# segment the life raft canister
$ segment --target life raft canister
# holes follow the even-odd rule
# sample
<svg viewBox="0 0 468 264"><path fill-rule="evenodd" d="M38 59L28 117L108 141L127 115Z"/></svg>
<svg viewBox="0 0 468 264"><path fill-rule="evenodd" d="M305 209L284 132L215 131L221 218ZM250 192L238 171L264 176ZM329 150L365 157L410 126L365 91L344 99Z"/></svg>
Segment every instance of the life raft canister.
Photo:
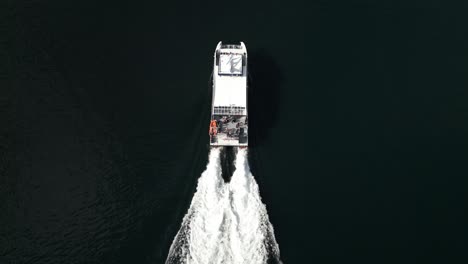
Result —
<svg viewBox="0 0 468 264"><path fill-rule="evenodd" d="M216 120L211 120L210 125L209 134L212 135L216 135L217 133L217 127Z"/></svg>

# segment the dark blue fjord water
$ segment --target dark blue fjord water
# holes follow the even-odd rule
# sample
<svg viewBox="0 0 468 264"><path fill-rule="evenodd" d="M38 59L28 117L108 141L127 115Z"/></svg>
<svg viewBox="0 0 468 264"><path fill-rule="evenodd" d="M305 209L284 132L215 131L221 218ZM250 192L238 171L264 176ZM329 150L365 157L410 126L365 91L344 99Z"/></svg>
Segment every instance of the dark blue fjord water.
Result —
<svg viewBox="0 0 468 264"><path fill-rule="evenodd" d="M207 11L210 6L190 5L182 8L176 4L161 6L154 4L135 6L119 3L111 5L83 3L68 4L28 2L8 5L4 11L7 24L6 60L9 64L1 87L1 169L2 181L0 195L2 199L0 263L163 263L196 191L197 181L208 162L208 126L211 97L210 77L214 49L218 41L244 41L248 44L252 87L258 87L249 92L252 126L252 145L248 158L263 195L263 203L268 204L275 195L280 203L294 199L286 197L290 190L267 191L274 184L284 184L279 175L291 171L284 166L276 167L270 165L288 161L284 154L286 150L299 156L300 146L287 144L290 129L298 130L300 105L295 103L300 84L294 77L301 65L295 65L279 35L297 38L296 48L303 45L300 35L300 18L293 17L299 6L290 5L283 15L291 24L287 27L269 13L281 14L277 3L245 13L241 7L225 12ZM271 220L287 215L282 226L287 226L289 219L302 220L299 204L285 208L279 204L277 214L271 213ZM283 258L293 261L294 252L303 246L291 244L292 251ZM297 242L292 232L284 232L281 237ZM283 86L288 73L289 91ZM292 107L287 111L281 110L283 104ZM268 175L277 183L265 181ZM287 74L283 65L290 65ZM300 140L301 132L297 132L295 137ZM238 19L241 14L249 19Z"/></svg>
<svg viewBox="0 0 468 264"><path fill-rule="evenodd" d="M0 7L0 78L0 263L164 263L194 197L199 179L209 163L208 130L210 95L210 76L213 52L218 41L245 41L249 52L250 88L249 92L250 140L247 161L274 232L283 263L466 263L466 164L468 159L466 71L467 67L466 8L463 4L449 5L441 1L285 1L192 3L122 2L5 1Z"/></svg>

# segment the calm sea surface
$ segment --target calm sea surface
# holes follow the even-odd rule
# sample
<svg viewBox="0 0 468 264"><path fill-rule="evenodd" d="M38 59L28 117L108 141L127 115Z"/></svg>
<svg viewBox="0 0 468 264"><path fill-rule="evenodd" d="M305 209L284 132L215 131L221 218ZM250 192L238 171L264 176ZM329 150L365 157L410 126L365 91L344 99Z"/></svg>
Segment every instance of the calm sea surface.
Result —
<svg viewBox="0 0 468 264"><path fill-rule="evenodd" d="M245 4L229 2L179 4L147 3L74 3L26 1L1 5L0 61L6 64L0 71L0 263L164 263L173 239L190 204L198 178L206 166L213 52L218 41L232 42L245 41L249 54L250 88L249 92L250 134L249 162L273 226L284 263L465 263L466 253L466 170L468 143L466 72L467 67L466 8L422 1L413 3L328 2L310 3L268 1Z"/></svg>

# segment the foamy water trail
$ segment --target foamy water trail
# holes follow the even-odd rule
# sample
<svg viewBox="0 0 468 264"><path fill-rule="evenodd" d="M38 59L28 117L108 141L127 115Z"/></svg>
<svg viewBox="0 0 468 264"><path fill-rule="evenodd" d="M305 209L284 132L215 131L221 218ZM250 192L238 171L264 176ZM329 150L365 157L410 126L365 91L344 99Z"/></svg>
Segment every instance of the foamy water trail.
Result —
<svg viewBox="0 0 468 264"><path fill-rule="evenodd" d="M230 182L226 184L221 176L220 149L213 149L210 153L209 162L206 169L198 180L197 190L193 198L188 212L184 218L181 227L172 243L166 263L247 263L251 264L272 262L279 263L279 248L274 236L273 228L269 221L265 205L261 201L257 184L250 170L247 160L247 150L241 149L237 154L235 164L236 168Z"/></svg>

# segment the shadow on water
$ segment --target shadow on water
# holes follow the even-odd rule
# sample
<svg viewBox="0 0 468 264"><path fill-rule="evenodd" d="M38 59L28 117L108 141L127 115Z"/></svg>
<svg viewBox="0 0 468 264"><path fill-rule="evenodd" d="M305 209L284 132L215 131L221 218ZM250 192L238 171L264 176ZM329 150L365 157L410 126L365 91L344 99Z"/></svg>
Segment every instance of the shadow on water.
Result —
<svg viewBox="0 0 468 264"><path fill-rule="evenodd" d="M277 119L280 108L279 99L279 92L282 81L282 75L281 70L273 58L265 50L260 50L249 53L248 67L249 75L248 104L250 137L249 140L249 146L254 148L263 144L264 140L268 137L269 130L273 127Z"/></svg>
<svg viewBox="0 0 468 264"><path fill-rule="evenodd" d="M281 69L273 57L264 50L256 50L249 52L248 67L249 74L248 85L249 142L249 150L248 159L251 171L259 183L262 193L262 180L264 171L258 154L257 148L263 146L269 136L270 131L276 124L281 107L280 98L280 91L283 80L283 74ZM268 256L267 263L281 263L278 256L275 255L271 243L267 246ZM267 241L273 241L275 238L269 237ZM270 236L274 234L267 234Z"/></svg>
<svg viewBox="0 0 468 264"><path fill-rule="evenodd" d="M248 158L252 173L257 179L261 181L262 175L260 168L261 164L256 154L256 149L264 144L269 135L270 130L272 129L277 121L279 112L281 110L280 97L280 91L283 80L283 75L281 70L274 58L264 50L255 50L249 53L248 68L249 73L248 88L249 136L249 153Z"/></svg>

